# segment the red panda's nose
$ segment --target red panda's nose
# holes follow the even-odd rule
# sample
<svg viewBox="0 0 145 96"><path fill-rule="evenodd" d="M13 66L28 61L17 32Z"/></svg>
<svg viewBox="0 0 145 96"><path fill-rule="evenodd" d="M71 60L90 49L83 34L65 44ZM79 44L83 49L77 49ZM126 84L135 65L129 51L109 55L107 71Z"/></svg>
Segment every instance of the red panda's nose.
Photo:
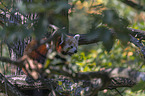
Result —
<svg viewBox="0 0 145 96"><path fill-rule="evenodd" d="M75 50L74 53L77 53L77 50Z"/></svg>

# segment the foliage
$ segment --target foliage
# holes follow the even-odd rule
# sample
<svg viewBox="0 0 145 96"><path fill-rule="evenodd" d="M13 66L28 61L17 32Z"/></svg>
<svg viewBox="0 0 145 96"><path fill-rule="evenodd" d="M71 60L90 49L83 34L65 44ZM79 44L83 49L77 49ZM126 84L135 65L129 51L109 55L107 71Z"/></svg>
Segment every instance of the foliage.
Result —
<svg viewBox="0 0 145 96"><path fill-rule="evenodd" d="M53 16L53 17L57 18L57 21L53 22L59 27L62 25L58 25L58 20L62 19L62 21L64 20L62 16L60 13L62 10L70 8L70 6L65 2L61 1L56 3L53 1L51 3L45 2L45 4L43 0L41 0L38 2L37 0L32 3L29 3L20 1L18 2L14 0L15 1L12 1L6 0L1 2L1 7L0 5L1 11L0 9L1 16L4 18L1 18L1 21L4 21L3 28L4 29L0 31L0 35L4 38L0 38L3 39L7 38L7 42L25 38L29 36L37 37L38 40L44 36L43 34L48 32L48 23L51 23L46 19L51 18L52 14ZM39 17L35 13L41 14ZM9 15L10 17L12 19L9 19ZM13 8L10 7L13 6ZM35 14L32 14L33 13Z"/></svg>
<svg viewBox="0 0 145 96"><path fill-rule="evenodd" d="M127 47L123 47L119 41L117 40L115 43L115 44L112 49L108 54L108 52L104 50L104 48L101 43L97 45L97 47L91 49L93 50L82 49L86 51L81 52L80 50L77 55L76 53L72 58L72 62L75 63L80 66L80 71L95 71L100 70L98 69L105 67L103 68L118 67L128 67L134 69L140 68L141 64L143 67L143 61L140 57L139 54L137 54L135 50L134 45L130 44L127 45L131 45Z"/></svg>
<svg viewBox="0 0 145 96"><path fill-rule="evenodd" d="M144 65L144 61L140 54L139 50L132 44L127 44L127 46L122 46L122 44L119 40L115 40L115 43L112 48L110 52L105 51L103 45L102 47L102 43L97 44L97 46L96 48L95 46L96 44L92 45L82 46L78 52L78 53L73 56L72 58L72 62L77 64L78 66L79 64L79 71L83 72L90 71L96 71L100 70L104 68L121 67L126 67L131 68L137 70L143 71L143 73L145 69ZM117 13L113 10L105 10L104 13L106 17L105 23L110 24L111 24L115 23L114 25L109 25L109 27L114 27L114 26L118 29L122 29L117 27L115 22L114 23L114 18L116 18L117 15L115 17L115 14L118 14L123 18L124 18L128 19L127 23L125 23L126 21L127 20L124 20L119 23L123 22L122 24L127 24L122 26L128 26L136 29L145 30L144 27L145 25L143 15L144 17L144 12L138 12L135 10L116 0L104 0L106 1L97 0L98 2L96 3L100 3L100 2L105 5L105 7L109 8L113 9L112 8L117 10ZM84 15L83 18L78 19L81 15L81 12L85 13L84 9L85 10L87 10L86 5L85 3L88 2L88 4L89 6L89 1L85 1L84 1L82 5L83 6L84 6L81 10L83 11L75 11L77 12L72 14L77 14L70 17L71 23L71 27L73 27L75 22L80 22L80 19L82 19L82 22L87 22L87 23L84 24L82 23L82 25L78 25L79 31L74 31L77 32L81 32L80 28L81 29L89 30L90 28L90 21L91 23L94 19L95 24L93 23L94 25L99 26L102 19L102 17L100 18L101 15L97 12L99 14L92 15L96 18L90 17L90 15ZM122 89L124 88L119 89L122 93L122 90L126 90L123 95L126 96L130 95L135 96L135 95L139 96L143 96L144 95L143 89L143 88L137 86L142 85L142 83L138 85L134 87L137 91L133 92L128 89ZM112 89L110 92L109 89L107 93L103 92L100 95L100 96L113 95L118 93L115 91L112 92ZM125 36L126 33L118 32L119 37L121 36L120 40L121 39ZM113 11L114 16L113 19L111 16L109 19L107 13L111 14L112 11ZM77 26L70 31L75 30L77 30ZM74 18L78 18L77 19L74 23L73 17ZM97 8L99 9L95 11L97 11L101 9L103 12L102 8ZM86 26L86 24L88 25L84 29L83 25ZM77 6L75 10L79 10L79 8L78 9L77 8ZM85 20L85 17L89 19ZM111 21L107 21L107 18L109 20ZM80 4L76 4L79 5L80 8ZM78 15L77 13L79 13L79 16ZM87 11L86 14L88 14ZM116 21L117 23L119 22L117 21ZM80 23L75 23L78 24Z"/></svg>

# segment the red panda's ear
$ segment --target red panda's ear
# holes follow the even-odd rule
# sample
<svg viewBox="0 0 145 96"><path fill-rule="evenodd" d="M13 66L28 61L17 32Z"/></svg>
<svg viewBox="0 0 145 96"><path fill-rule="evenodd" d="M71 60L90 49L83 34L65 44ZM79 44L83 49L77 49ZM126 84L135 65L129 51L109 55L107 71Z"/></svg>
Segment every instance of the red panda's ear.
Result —
<svg viewBox="0 0 145 96"><path fill-rule="evenodd" d="M72 38L74 38L78 41L80 37L80 36L81 35L77 34Z"/></svg>

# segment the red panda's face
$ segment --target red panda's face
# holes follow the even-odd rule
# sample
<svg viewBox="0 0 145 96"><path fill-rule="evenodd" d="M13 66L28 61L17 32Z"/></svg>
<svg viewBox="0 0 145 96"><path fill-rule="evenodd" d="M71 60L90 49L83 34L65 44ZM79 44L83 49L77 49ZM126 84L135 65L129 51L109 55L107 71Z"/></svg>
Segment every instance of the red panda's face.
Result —
<svg viewBox="0 0 145 96"><path fill-rule="evenodd" d="M62 53L66 55L66 54L71 55L77 52L78 44L79 39L80 35L76 34L78 35L72 36L66 36L65 40L63 41L62 48Z"/></svg>

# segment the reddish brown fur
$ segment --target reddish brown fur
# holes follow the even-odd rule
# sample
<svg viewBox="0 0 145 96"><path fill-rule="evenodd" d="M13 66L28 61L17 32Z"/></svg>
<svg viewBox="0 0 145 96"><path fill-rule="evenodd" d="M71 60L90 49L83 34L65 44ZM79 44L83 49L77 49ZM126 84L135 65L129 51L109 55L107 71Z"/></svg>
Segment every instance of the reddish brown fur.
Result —
<svg viewBox="0 0 145 96"><path fill-rule="evenodd" d="M37 48L38 49L33 50L33 47L34 49L36 45L37 47L37 43L38 44L36 40L32 40L27 46L24 52L24 55L29 55L27 56L34 60L37 60L38 62L45 63L39 60L44 60L46 56L48 50L47 49L45 44L42 45Z"/></svg>
<svg viewBox="0 0 145 96"><path fill-rule="evenodd" d="M47 49L45 44L39 46L37 49L33 50L36 46L37 46L38 42L37 40L32 40L27 46L24 51L24 55L26 55L32 59L38 61L40 63L44 63L45 61L48 50L49 49ZM62 49L62 48L64 44L59 45L59 43L62 41L60 40L61 38L60 36L57 40L56 45L55 43L56 49L57 52L61 53Z"/></svg>

